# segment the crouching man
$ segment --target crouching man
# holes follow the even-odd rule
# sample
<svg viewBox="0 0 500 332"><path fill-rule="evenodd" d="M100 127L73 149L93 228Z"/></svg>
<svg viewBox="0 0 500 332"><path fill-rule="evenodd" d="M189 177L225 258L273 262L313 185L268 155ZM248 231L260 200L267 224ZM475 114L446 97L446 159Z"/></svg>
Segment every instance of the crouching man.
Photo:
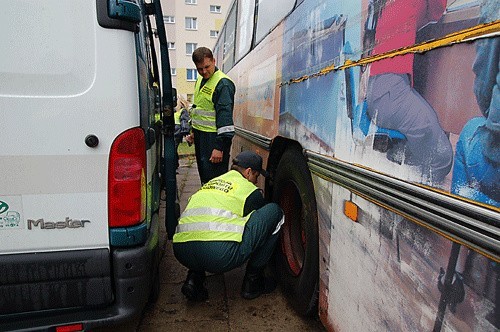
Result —
<svg viewBox="0 0 500 332"><path fill-rule="evenodd" d="M256 185L259 175L267 176L267 172L262 169L262 158L257 154L250 151L242 151L234 160L230 171L207 182L201 189L191 196L185 209L180 218L173 240L173 250L178 261L189 269L188 274L181 291L191 301L205 301L209 296L204 284L205 272L216 273L223 273L236 268L248 261L240 295L248 300L273 291L277 284L264 275L264 268L272 255L278 239L280 226L283 222L283 212L277 204L266 202L260 190Z"/></svg>

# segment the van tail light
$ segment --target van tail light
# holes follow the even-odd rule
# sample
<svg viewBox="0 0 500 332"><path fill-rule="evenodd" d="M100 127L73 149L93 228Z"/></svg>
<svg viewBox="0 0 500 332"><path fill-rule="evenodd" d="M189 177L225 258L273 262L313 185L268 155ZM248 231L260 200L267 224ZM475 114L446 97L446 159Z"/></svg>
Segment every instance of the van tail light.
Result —
<svg viewBox="0 0 500 332"><path fill-rule="evenodd" d="M69 325L57 326L55 329L56 332L76 332L83 331L83 324L71 324L73 325Z"/></svg>
<svg viewBox="0 0 500 332"><path fill-rule="evenodd" d="M145 219L146 213L146 182L145 178L146 166L146 149L145 134L141 128L132 128L120 134L112 144L109 161L108 180L108 219L109 227L124 227L136 225L140 223Z"/></svg>

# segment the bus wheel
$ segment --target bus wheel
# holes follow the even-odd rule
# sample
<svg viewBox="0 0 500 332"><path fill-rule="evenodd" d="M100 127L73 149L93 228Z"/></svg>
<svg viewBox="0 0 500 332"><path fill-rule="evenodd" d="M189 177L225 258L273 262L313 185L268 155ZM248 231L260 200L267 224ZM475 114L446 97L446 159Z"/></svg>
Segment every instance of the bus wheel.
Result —
<svg viewBox="0 0 500 332"><path fill-rule="evenodd" d="M306 316L317 314L319 271L319 259L318 220L316 203L311 175L305 158L299 149L287 149L282 157L277 169L273 187L273 201L279 204L285 213L285 222L281 228L280 241L276 250L276 272L283 288L292 305L299 314Z"/></svg>

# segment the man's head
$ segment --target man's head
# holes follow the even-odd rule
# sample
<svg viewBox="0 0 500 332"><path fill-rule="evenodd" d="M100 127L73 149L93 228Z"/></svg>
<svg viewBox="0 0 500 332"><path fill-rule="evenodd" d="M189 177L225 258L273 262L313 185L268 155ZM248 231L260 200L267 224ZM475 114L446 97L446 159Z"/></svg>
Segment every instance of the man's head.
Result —
<svg viewBox="0 0 500 332"><path fill-rule="evenodd" d="M199 47L194 51L192 55L192 59L195 65L198 72L204 79L208 79L212 76L215 71L215 63L216 63L215 59L211 50L205 47Z"/></svg>
<svg viewBox="0 0 500 332"><path fill-rule="evenodd" d="M233 160L233 169L237 169L246 178L251 182L255 184L257 183L257 179L260 174L266 177L269 175L262 167L262 158L257 154L251 151L243 151L236 156Z"/></svg>

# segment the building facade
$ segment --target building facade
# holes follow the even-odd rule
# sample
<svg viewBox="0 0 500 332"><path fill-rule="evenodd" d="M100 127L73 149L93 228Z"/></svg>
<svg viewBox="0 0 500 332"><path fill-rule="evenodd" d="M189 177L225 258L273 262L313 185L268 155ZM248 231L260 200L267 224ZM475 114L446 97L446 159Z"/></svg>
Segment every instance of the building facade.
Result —
<svg viewBox="0 0 500 332"><path fill-rule="evenodd" d="M203 46L213 49L219 33L232 1L233 0L162 0L165 26L169 43L169 52L171 65L173 85L177 90L178 95L192 104L194 87L197 76L197 72L194 64L191 58L192 52L198 47Z"/></svg>

